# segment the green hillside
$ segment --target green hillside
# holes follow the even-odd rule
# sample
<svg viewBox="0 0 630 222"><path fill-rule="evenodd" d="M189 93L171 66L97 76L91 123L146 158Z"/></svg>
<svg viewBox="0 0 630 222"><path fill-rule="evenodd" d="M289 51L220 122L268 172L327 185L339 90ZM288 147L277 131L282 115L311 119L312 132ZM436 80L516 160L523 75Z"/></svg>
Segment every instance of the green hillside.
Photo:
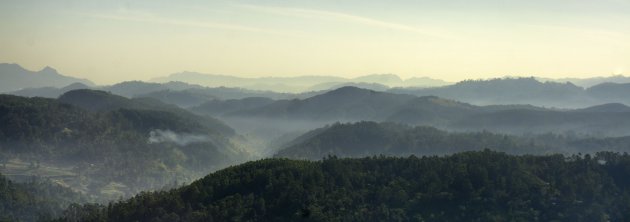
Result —
<svg viewBox="0 0 630 222"><path fill-rule="evenodd" d="M16 183L7 179L0 173L0 221L30 221L49 220L61 216L61 212L72 203L84 203L89 200L84 196L74 192L69 189L56 184L53 184L47 181L33 181L26 183Z"/></svg>
<svg viewBox="0 0 630 222"><path fill-rule="evenodd" d="M77 218L70 215L61 221L78 219L84 221L624 221L630 219L630 170L630 156L611 153L580 156L513 156L490 151L466 152L444 157L374 157L358 159L340 159L332 157L316 162L281 159L269 159L251 162L219 171L189 185L178 189L154 193L145 193L133 198L103 208L74 209L73 215L85 214Z"/></svg>
<svg viewBox="0 0 630 222"><path fill-rule="evenodd" d="M217 120L199 116L173 106L167 106L154 103L150 106L141 101L132 100L97 91L82 91L90 94L99 95L86 102L93 104L107 104L111 108L87 109L66 103L68 99L67 95L62 96L64 102L52 99L19 97L0 94L0 162L10 164L1 172L8 172L11 176L22 177L35 176L49 178L65 175L58 180L76 190L90 194L102 199L115 199L133 194L146 189L158 189L168 184L186 182L236 162L241 162L248 158L248 154L233 144L232 139L233 130ZM27 162L38 167L26 166ZM55 170L60 173L50 174Z"/></svg>

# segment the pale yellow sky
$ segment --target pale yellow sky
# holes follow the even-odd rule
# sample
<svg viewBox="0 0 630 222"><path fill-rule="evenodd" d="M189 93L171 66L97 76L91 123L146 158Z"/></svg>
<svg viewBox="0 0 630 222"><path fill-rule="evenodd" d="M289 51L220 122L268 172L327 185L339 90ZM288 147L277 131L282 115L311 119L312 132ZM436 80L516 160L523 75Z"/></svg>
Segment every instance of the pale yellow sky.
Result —
<svg viewBox="0 0 630 222"><path fill-rule="evenodd" d="M288 3L281 1L162 1L22 1L6 0L0 2L0 62L17 63L29 69L37 70L50 65L65 74L89 79L99 84L108 84L128 80L144 80L183 71L190 71L251 77L264 76L330 75L349 77L378 73L392 73L404 77L425 76L453 81L464 79L508 76L575 77L608 76L614 74L628 74L630 63L630 2L626 0L559 0L507 1L503 0L457 1L413 1L399 0L377 3L361 1L295 1Z"/></svg>

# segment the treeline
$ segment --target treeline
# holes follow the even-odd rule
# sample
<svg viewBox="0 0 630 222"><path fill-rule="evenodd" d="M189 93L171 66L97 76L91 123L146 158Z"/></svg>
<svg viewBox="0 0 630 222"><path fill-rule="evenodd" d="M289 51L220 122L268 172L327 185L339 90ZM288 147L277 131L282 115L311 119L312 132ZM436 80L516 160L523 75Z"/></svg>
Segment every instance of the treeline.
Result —
<svg viewBox="0 0 630 222"><path fill-rule="evenodd" d="M0 221L40 221L49 220L61 216L61 212L67 208L70 204L83 203L87 202L88 198L67 188L52 183L48 181L34 180L24 183L16 183L8 180L0 173Z"/></svg>
<svg viewBox="0 0 630 222"><path fill-rule="evenodd" d="M332 156L317 162L282 159L268 159L251 162L216 172L187 186L167 191L141 194L133 198L106 206L87 205L83 207L75 206L66 212L59 221L625 221L630 219L630 155L607 152L589 155L514 156L486 150L460 153L448 156L372 157L357 159L342 159Z"/></svg>

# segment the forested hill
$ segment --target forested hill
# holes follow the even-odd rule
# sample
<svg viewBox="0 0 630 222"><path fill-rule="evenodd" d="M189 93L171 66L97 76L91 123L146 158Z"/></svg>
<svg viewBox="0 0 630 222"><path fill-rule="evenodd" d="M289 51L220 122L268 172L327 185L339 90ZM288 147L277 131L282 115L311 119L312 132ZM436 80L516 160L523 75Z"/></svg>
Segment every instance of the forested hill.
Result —
<svg viewBox="0 0 630 222"><path fill-rule="evenodd" d="M84 210L74 208L63 221L311 221L628 221L630 217L630 156L626 154L603 153L581 156L513 156L491 151L466 152L444 157L374 157L359 159L340 159L332 157L316 162L281 159L269 159L251 162L216 172L187 186L169 191L142 194L136 197L99 209L88 207Z"/></svg>
<svg viewBox="0 0 630 222"><path fill-rule="evenodd" d="M184 121L195 122L202 126L230 136L234 134L234 130L220 121L208 116L201 117L174 105L166 104L156 99L148 98L137 98L131 99L116 95L103 91L84 89L77 90L70 91L60 96L58 100L63 103L71 104L92 111L113 111L123 109L146 110L161 111L171 113Z"/></svg>
<svg viewBox="0 0 630 222"><path fill-rule="evenodd" d="M84 196L74 192L67 188L45 181L33 181L26 183L16 183L7 179L0 173L0 221L32 221L49 220L61 216L60 213L68 206L73 203L84 203L89 200Z"/></svg>
<svg viewBox="0 0 630 222"><path fill-rule="evenodd" d="M53 99L35 98L27 98L0 94L0 163L7 163L10 167L1 170L21 177L35 175L46 177L58 177L75 190L81 191L105 200L115 199L149 189L157 189L176 181L189 181L226 166L244 161L249 157L245 151L235 146L230 136L231 128L204 117L198 116L173 106L145 106L135 100L131 100L96 91L79 91L99 95L90 98L94 104L118 104L122 101L130 106L117 106L118 108L89 110ZM37 167L32 167L27 164L37 163Z"/></svg>
<svg viewBox="0 0 630 222"><path fill-rule="evenodd" d="M423 155L441 155L467 151L488 149L505 152L512 154L538 154L561 153L569 154L586 153L592 153L603 151L630 152L630 137L602 138L593 139L575 138L560 135L548 134L525 136L506 135L487 132L449 132L430 127L418 126L414 127L393 123L380 123L363 121L354 123L338 123L309 132L286 144L286 146L278 151L277 157L318 160L329 155L334 155L342 157L363 157L382 154L394 156Z"/></svg>

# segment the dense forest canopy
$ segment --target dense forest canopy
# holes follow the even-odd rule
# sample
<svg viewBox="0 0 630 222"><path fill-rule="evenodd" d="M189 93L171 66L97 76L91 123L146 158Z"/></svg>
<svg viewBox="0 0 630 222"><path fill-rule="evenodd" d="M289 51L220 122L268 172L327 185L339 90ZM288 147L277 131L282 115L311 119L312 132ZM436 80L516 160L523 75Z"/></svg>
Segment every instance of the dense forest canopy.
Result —
<svg viewBox="0 0 630 222"><path fill-rule="evenodd" d="M235 145L234 130L215 119L196 115L176 107L154 102L133 100L97 91L81 90L68 93L59 100L39 98L28 98L5 95L0 95L0 161L10 166L5 170L14 174L35 175L47 176L51 171L56 175L64 175L62 180L75 189L95 196L102 200L115 199L133 194L146 189L158 189L168 184L186 182L220 168L249 158L249 153ZM75 94L81 94L82 101L72 99ZM22 165L35 163L36 167Z"/></svg>
<svg viewBox="0 0 630 222"><path fill-rule="evenodd" d="M474 152L465 152L443 157L431 156L415 157L372 157L357 159L342 159L332 156L317 162L282 159L266 159L224 169L186 186L168 191L141 194L133 198L103 207L90 206L71 208L60 221L80 220L85 221L624 221L630 218L630 155L604 152L593 155L514 156L486 150Z"/></svg>
<svg viewBox="0 0 630 222"><path fill-rule="evenodd" d="M23 183L16 183L6 178L0 173L0 221L28 221L49 220L61 216L61 212L71 204L84 203L91 200L85 196L75 192L68 188L54 183L50 181L33 180Z"/></svg>

